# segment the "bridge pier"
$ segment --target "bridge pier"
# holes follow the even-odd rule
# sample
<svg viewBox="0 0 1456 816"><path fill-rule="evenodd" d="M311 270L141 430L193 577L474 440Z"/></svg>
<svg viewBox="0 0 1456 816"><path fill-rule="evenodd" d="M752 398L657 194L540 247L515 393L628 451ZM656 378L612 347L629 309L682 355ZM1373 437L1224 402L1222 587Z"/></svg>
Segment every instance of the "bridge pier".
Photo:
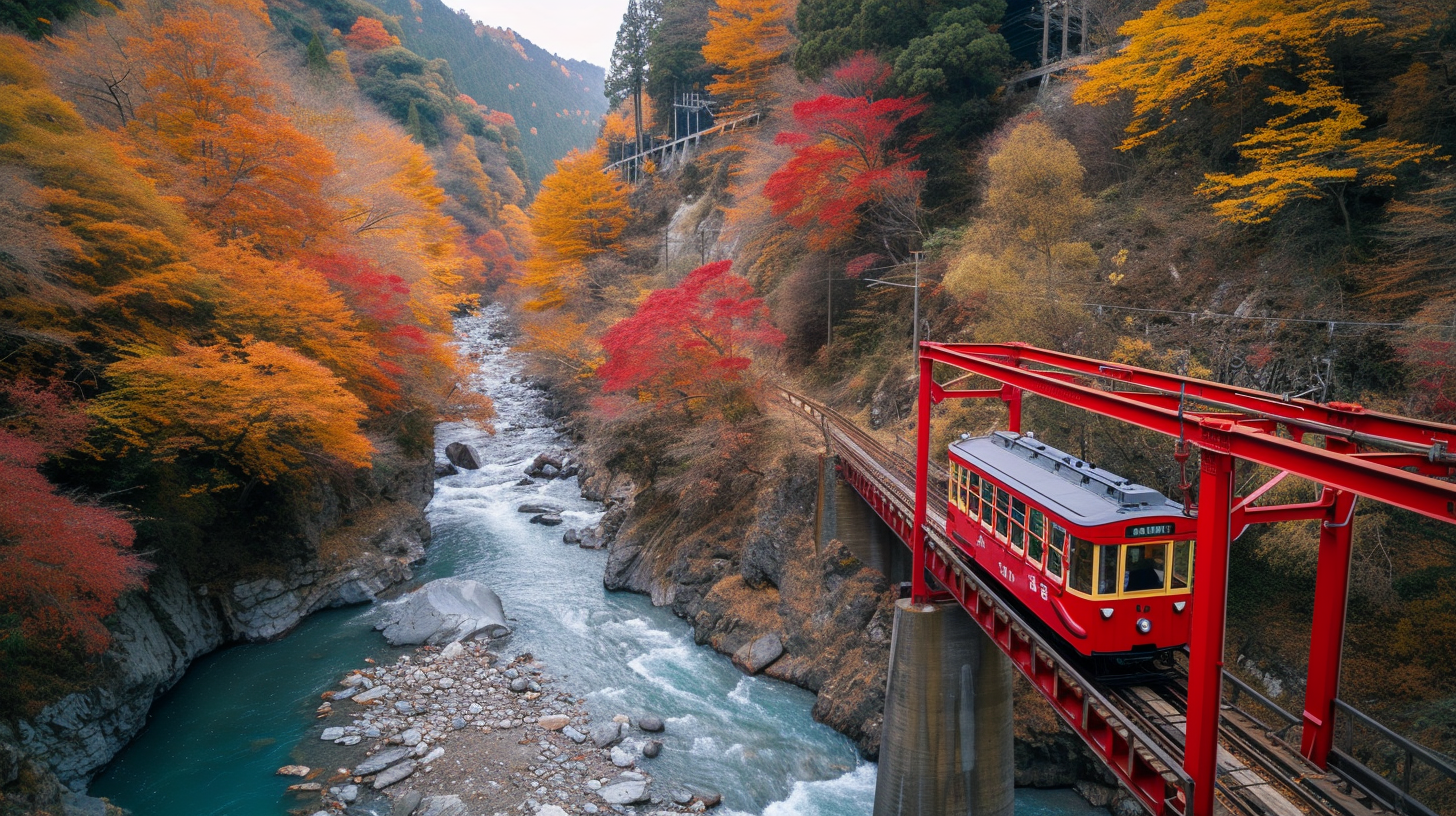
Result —
<svg viewBox="0 0 1456 816"><path fill-rule="evenodd" d="M913 604L908 598L896 605L874 811L874 816L1013 816L1014 783L1011 662L958 605Z"/></svg>

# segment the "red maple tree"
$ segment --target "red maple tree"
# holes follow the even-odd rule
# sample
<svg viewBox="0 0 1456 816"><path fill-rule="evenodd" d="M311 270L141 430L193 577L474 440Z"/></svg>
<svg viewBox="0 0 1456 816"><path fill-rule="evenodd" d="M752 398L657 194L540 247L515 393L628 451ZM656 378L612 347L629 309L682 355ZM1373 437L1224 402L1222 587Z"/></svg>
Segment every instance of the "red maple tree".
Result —
<svg viewBox="0 0 1456 816"><path fill-rule="evenodd" d="M58 387L26 382L0 384L0 403L6 415L0 429L0 568L0 652L44 653L78 651L89 656L101 653L110 640L102 619L115 611L116 600L126 591L141 586L147 565L130 550L136 536L130 524L115 511L62 494L37 469L48 456L79 444L89 424L83 413L64 399Z"/></svg>
<svg viewBox="0 0 1456 816"><path fill-rule="evenodd" d="M926 172L910 169L919 155L912 152L919 139L902 139L898 132L902 125L927 109L919 98L893 97L874 99L889 75L888 65L862 52L836 69L825 85L851 94L826 93L793 106L794 129L778 133L775 143L793 147L793 156L765 182L764 191L776 215L783 216L790 225L805 230L811 247L824 250L855 233L870 209L912 210Z"/></svg>
<svg viewBox="0 0 1456 816"><path fill-rule="evenodd" d="M705 398L722 406L741 401L749 384L747 374L754 352L779 347L785 338L770 322L764 301L754 296L750 282L731 272L731 260L709 263L693 271L677 286L652 292L633 315L618 322L607 331L600 342L608 360L597 370L604 392L634 392L639 399L665 403Z"/></svg>
<svg viewBox="0 0 1456 816"><path fill-rule="evenodd" d="M380 269L371 261L347 252L314 256L304 259L305 264L323 275L333 289L341 294L349 307L359 319L359 326L368 336L373 346L381 352L379 367L389 393L371 395L375 403L392 405L400 390L399 380L412 369L411 358L423 357L431 352L431 343L423 329L414 322L410 308L411 288L403 278Z"/></svg>
<svg viewBox="0 0 1456 816"><path fill-rule="evenodd" d="M400 40L389 33L381 21L371 17L359 16L344 39L346 43L352 47L366 51L373 51L401 44Z"/></svg>

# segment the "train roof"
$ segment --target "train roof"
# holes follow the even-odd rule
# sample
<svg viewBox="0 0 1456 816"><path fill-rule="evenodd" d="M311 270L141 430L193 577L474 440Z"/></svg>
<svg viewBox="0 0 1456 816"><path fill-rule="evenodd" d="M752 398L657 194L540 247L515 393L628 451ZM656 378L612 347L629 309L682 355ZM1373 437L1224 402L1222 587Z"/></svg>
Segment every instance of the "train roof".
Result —
<svg viewBox="0 0 1456 816"><path fill-rule="evenodd" d="M950 450L981 470L992 479L1023 495L1053 513L1081 526L1093 526L1153 516L1183 515L1183 507L1154 490L1097 467L1031 437L997 430L988 436L964 439L951 444Z"/></svg>

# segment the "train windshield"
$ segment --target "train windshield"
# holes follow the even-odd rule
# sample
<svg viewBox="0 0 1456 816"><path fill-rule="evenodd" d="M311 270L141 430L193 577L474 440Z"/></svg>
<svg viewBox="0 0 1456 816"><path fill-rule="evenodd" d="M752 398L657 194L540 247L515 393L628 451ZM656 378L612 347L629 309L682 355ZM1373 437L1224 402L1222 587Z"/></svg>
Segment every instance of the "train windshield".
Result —
<svg viewBox="0 0 1456 816"><path fill-rule="evenodd" d="M1130 545L1126 546L1125 569L1123 580L1123 591L1136 592L1163 590L1167 579L1168 543L1159 543Z"/></svg>

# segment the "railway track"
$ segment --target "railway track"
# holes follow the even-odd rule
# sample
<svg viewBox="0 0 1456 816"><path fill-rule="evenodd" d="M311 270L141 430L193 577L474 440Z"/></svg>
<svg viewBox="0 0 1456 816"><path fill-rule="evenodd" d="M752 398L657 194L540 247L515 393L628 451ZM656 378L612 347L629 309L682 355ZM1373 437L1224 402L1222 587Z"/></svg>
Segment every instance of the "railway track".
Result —
<svg viewBox="0 0 1456 816"><path fill-rule="evenodd" d="M1016 661L1019 669L1049 698L1075 688L1082 707L1080 723L1059 699L1050 700L1059 713L1110 766L1115 762L1104 744L1089 736L1088 718L1104 721L1124 743L1129 765L1135 752L1145 765L1161 773L1170 790L1181 788L1186 795L1192 787L1181 768L1185 736L1186 670L1180 661L1165 683L1112 687L1090 678L1078 658L1053 638L1039 635L1036 624L1019 613L1017 604L1001 598L997 586L971 566L944 534L945 512L932 501L927 513L927 540L944 562L954 565L956 582L964 581L973 590L977 608L984 602L994 607L995 619L1030 646L1031 661ZM1322 771L1307 762L1293 746L1251 714L1226 701L1221 712L1217 799L1227 813L1255 816L1372 816L1389 813L1335 774ZM890 449L842 414L802 395L780 388L780 397L797 415L817 422L834 451L888 495L888 506L874 508L903 537L908 528L904 520L913 517L916 463ZM1186 812L1186 797L1171 797L1160 804L1156 797L1138 796L1153 814ZM928 466L932 497L944 495L949 474L933 462ZM1056 665L1049 695L1045 676L1033 676L1039 662ZM1004 642L994 638L1009 653L1012 635Z"/></svg>

